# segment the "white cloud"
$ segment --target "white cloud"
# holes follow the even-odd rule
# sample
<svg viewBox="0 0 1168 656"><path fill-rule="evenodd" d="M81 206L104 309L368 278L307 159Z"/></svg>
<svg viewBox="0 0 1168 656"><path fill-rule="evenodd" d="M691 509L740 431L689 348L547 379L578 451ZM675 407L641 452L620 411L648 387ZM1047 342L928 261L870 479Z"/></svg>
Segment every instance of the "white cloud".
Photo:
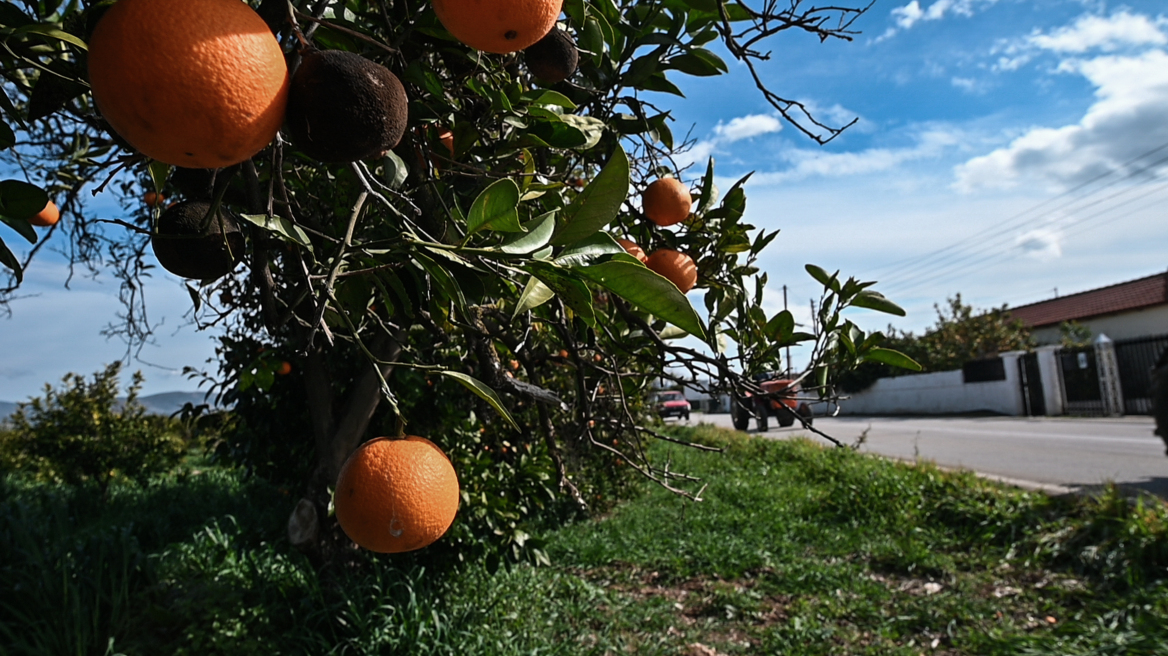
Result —
<svg viewBox="0 0 1168 656"><path fill-rule="evenodd" d="M1163 17L1155 20L1143 15L1135 15L1122 11L1110 16L1089 15L1081 17L1072 25L1059 28L1047 34L1036 32L1026 39L1027 43L1037 48L1059 53L1082 53L1095 49L1110 52L1126 48L1145 46L1162 46L1168 43L1168 38L1162 29L1168 22Z"/></svg>
<svg viewBox="0 0 1168 656"><path fill-rule="evenodd" d="M971 78L953 77L951 80L951 84L955 87L960 89L968 93L983 93L985 89L984 85L976 80Z"/></svg>
<svg viewBox="0 0 1168 656"><path fill-rule="evenodd" d="M960 134L942 128L930 127L916 135L916 145L903 148L875 148L854 152L826 153L820 150L792 149L783 152L778 156L792 165L788 170L757 174L750 180L755 185L773 184L811 177L838 177L870 174L891 170L906 162L940 156L946 150L962 143L963 139Z"/></svg>
<svg viewBox="0 0 1168 656"><path fill-rule="evenodd" d="M1042 262L1048 262L1062 256L1063 232L1057 229L1044 227L1031 230L1017 236L1015 240L1015 247L1027 256Z"/></svg>
<svg viewBox="0 0 1168 656"><path fill-rule="evenodd" d="M919 22L940 20L949 15L972 16L975 12L976 5L985 4L994 4L997 0L937 0L926 8L922 8L919 0L913 0L906 5L893 8L890 13L896 26L890 28L876 40L881 41L891 37L900 31L910 29Z"/></svg>
<svg viewBox="0 0 1168 656"><path fill-rule="evenodd" d="M764 114L754 114L734 118L725 123L721 122L715 127L710 138L698 141L687 152L674 157L677 164L683 168L692 164L705 162L721 146L779 131L783 128L780 121L776 116Z"/></svg>
<svg viewBox="0 0 1168 656"><path fill-rule="evenodd" d="M1168 52L1153 49L1138 56L1103 56L1086 60L1067 60L1060 65L1059 71L1082 75L1096 88L1096 100L1078 123L1059 127L1036 127L1017 137L1007 146L968 161L956 168L956 188L966 192L980 188L1009 188L1027 180L1038 180L1064 186L1080 183L1107 172L1122 170L1127 162L1168 141Z"/></svg>
<svg viewBox="0 0 1168 656"><path fill-rule="evenodd" d="M736 117L727 123L716 126L714 131L720 143L731 143L761 135L780 131L782 126L779 120L774 115L760 114Z"/></svg>

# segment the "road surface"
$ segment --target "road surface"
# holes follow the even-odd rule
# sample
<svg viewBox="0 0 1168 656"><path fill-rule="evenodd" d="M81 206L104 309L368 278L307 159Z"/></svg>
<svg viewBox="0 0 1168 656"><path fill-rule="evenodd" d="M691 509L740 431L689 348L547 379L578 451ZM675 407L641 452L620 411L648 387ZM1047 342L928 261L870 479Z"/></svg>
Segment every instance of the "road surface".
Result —
<svg viewBox="0 0 1168 656"><path fill-rule="evenodd" d="M900 459L928 459L944 467L969 469L1006 482L1058 492L1091 489L1108 482L1144 490L1168 499L1168 462L1163 441L1153 434L1154 426L1151 417L1130 417L1094 419L1053 417L1031 418L1007 417L841 417L815 419L814 427L847 444L853 444L867 430L862 451ZM729 428L731 423L729 414L694 414L691 423L705 422ZM778 438L809 434L800 427L778 429L773 418L768 436Z"/></svg>

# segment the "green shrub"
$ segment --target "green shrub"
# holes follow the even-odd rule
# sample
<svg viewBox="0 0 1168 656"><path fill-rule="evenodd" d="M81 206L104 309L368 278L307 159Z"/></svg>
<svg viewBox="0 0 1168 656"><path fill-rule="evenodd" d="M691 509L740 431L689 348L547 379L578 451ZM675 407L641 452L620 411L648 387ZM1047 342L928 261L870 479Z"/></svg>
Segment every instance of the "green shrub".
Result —
<svg viewBox="0 0 1168 656"><path fill-rule="evenodd" d="M71 485L96 484L104 494L113 478L123 476L142 482L150 475L174 467L185 451L185 443L170 430L170 421L165 418L149 416L137 399L142 381L140 372L135 373L123 404L118 402L120 363L114 363L94 375L92 382L87 382L83 376L69 373L58 390L46 384L44 396L21 404L10 419L10 427L0 444L4 453L0 461L6 468L29 472L44 480L62 481Z"/></svg>

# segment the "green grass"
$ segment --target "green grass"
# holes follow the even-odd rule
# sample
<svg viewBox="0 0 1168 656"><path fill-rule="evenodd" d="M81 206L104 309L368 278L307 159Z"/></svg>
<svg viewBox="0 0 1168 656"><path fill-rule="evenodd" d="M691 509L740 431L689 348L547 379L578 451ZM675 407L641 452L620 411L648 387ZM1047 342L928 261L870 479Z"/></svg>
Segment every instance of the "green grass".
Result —
<svg viewBox="0 0 1168 656"><path fill-rule="evenodd" d="M720 455L660 443L653 454L710 482L701 503L688 502L648 483L607 516L544 534L553 566L489 570L483 566L424 568L424 560L408 556L370 558L360 567L319 576L283 537L283 524L293 500L264 482L194 462L146 486L120 485L104 503L81 491L4 479L0 499L0 654L682 654L1168 654L1168 507L1156 500L1130 500L1114 489L1097 498L1049 498L929 467L898 464L802 441L769 441L704 427L680 430L681 436L726 448Z"/></svg>

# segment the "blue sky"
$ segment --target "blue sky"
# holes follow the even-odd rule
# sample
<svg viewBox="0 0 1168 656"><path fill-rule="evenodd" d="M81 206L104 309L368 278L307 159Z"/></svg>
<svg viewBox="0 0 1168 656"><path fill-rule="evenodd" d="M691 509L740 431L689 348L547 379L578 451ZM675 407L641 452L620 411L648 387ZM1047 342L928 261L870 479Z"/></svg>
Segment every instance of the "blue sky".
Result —
<svg viewBox="0 0 1168 656"><path fill-rule="evenodd" d="M695 177L713 155L723 189L749 171L747 217L754 225L783 231L760 261L769 276L768 311L781 309L784 283L796 318L805 321L818 286L802 270L807 262L871 281L910 312L904 320L864 311L852 317L867 330L894 326L919 332L934 322L933 305L956 293L979 308L1023 304L1144 276L1168 269L1168 17L1162 2L1103 3L1049 0L937 0L933 2L879 2L854 25L861 32L852 43L828 42L795 33L769 42L774 57L760 68L774 91L812 106L824 122L860 122L823 148L782 122L753 88L743 66L729 60L731 75L682 81L686 100L657 95L652 99L673 110L677 136L693 129ZM74 281L71 291L61 289L66 275L62 262L43 257L28 273L25 292L36 296L13 303L13 317L0 320L7 347L0 363L0 400L21 400L70 371L89 373L126 353L122 343L99 336L118 310L115 281ZM184 365L201 366L214 353L211 337L183 324L189 300L178 279L160 277L148 288L153 316L165 322L154 344L143 350L146 393L194 388L179 372Z"/></svg>

